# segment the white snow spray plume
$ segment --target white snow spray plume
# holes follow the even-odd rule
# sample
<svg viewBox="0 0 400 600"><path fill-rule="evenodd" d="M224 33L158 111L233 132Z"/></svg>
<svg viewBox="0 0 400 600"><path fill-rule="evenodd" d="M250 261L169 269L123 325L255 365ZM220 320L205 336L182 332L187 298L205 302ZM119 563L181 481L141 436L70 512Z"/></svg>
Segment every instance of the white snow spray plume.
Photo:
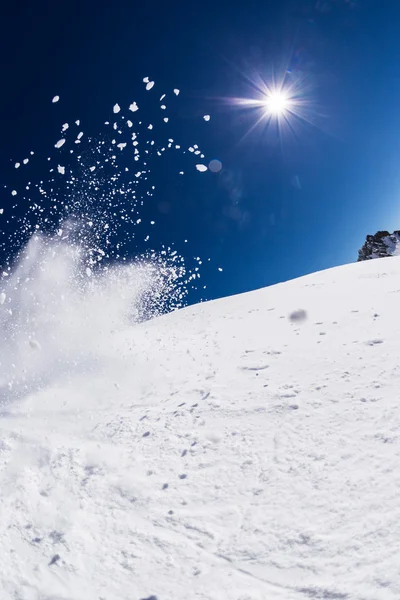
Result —
<svg viewBox="0 0 400 600"><path fill-rule="evenodd" d="M3 282L0 300L0 333L2 344L0 363L0 403L33 390L54 378L77 368L84 371L96 366L102 348L106 347L110 336L143 319L155 316L165 311L166 300L172 305L178 302L181 292L175 281L181 277L180 267L167 260L160 261L148 260L144 257L131 263L107 267L97 272L92 272L85 264L84 252L80 246L35 234L29 242L12 274Z"/></svg>
<svg viewBox="0 0 400 600"><path fill-rule="evenodd" d="M141 214L156 191L150 168L169 151L186 155L186 164L195 172L199 170L198 160L205 157L196 144L187 151L162 130L156 143L152 124L134 118L140 114L140 104L135 101L124 110L118 103L112 108L114 124L106 120L105 126L111 133L93 138L84 136L79 119L74 124L64 123L60 130L62 137L54 145L53 156L48 157L48 176L35 183L30 181L19 189L10 189L14 204L1 212L6 225L1 231L0 250L8 255L0 281L0 336L2 343L0 362L0 405L45 385L55 377L66 376L72 371L95 368L111 335L139 322L184 306L189 289L195 286L200 276L201 257L193 257L191 266L171 245L152 248L150 233L155 222ZM162 118L155 119L155 125L166 127L166 100L163 94ZM28 160L14 161L20 178L21 168ZM182 166L176 165L176 177L183 175ZM176 101L177 93L171 90L170 99ZM28 239L26 247L21 247L21 239ZM135 240L141 251L135 252ZM145 94L154 88L147 85Z"/></svg>

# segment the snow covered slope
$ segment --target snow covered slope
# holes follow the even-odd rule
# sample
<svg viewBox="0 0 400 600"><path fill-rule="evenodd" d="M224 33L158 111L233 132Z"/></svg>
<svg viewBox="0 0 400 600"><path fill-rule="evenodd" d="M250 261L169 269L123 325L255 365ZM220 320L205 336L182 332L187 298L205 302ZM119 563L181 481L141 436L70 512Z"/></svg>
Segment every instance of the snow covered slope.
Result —
<svg viewBox="0 0 400 600"><path fill-rule="evenodd" d="M400 540L400 363L400 258L383 258L329 270L266 289L188 308L140 325L106 331L107 303L103 308L104 336L94 336L85 360L73 360L69 346L69 370L51 369L40 385L31 372L17 392L3 382L3 404L0 415L0 596L2 600L189 600L288 600L315 599L398 600L400 596L399 544ZM40 373L52 362L53 344L48 354L40 334L29 350L40 355ZM306 310L307 318L299 314L289 317L296 308ZM86 309L76 302L76 316ZM13 361L19 361L14 347Z"/></svg>

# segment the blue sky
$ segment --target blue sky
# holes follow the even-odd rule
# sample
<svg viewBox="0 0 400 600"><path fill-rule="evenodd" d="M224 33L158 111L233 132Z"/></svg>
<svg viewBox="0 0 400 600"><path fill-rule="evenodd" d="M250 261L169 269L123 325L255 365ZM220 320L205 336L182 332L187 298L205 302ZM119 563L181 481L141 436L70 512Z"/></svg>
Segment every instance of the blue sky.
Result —
<svg viewBox="0 0 400 600"><path fill-rule="evenodd" d="M124 2L100 3L87 0L83 3L22 2L0 10L0 47L3 92L0 101L0 125L1 139L0 176L7 186L19 186L21 174L12 168L16 158L31 150L45 155L52 146L61 122L81 118L86 130L96 135L114 103L127 104L133 100L144 76L149 74L159 89L181 88L180 104L176 109L172 135L198 141L208 158L220 159L224 168L218 174L193 172L182 181L168 176L174 165L172 160L154 174L158 197L142 210L157 223L152 231L154 246L173 241L180 252L212 258L212 266L203 275L208 298L242 292L354 260L366 234L382 229L400 228L398 112L400 81L398 26L400 10L396 2L334 0L277 2L251 1L244 3ZM233 106L227 99L235 97L253 97L256 92L250 82L260 77L269 85L274 74L279 78L288 68L299 83L299 91L308 102L313 124L298 123L295 135L274 133L261 125L249 133L256 120L254 112ZM40 167L31 164L23 177L41 179ZM0 191L2 205L10 204L9 188ZM11 220L2 227L6 235L17 225ZM58 93L62 100L53 107L49 99ZM212 117L206 128L201 117L208 112ZM3 248L3 263L11 250ZM159 209L168 202L168 213ZM191 301L199 300L199 294L192 294ZM132 255L142 248L132 247Z"/></svg>

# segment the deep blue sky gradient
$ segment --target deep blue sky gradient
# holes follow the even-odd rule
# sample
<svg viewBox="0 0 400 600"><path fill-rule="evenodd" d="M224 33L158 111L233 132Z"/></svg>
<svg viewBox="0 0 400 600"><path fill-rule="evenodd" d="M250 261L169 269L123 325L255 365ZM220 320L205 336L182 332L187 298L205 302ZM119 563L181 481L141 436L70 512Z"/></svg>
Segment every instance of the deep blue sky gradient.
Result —
<svg viewBox="0 0 400 600"><path fill-rule="evenodd" d="M176 2L117 0L110 2L45 2L13 2L0 8L0 60L2 91L0 98L0 176L4 183L17 185L20 175L11 165L31 150L46 155L53 146L61 123L81 118L85 132L99 132L115 101L125 106L135 99L146 74L156 81L157 93L176 86L183 91L170 135L197 139L209 158L218 158L225 168L218 174L193 172L184 182L169 181L165 173L156 174L157 202L169 201L172 210L167 214L160 213L155 203L144 209L157 220L152 245L175 241L181 252L213 258L213 267L204 273L208 299L246 291L354 260L367 232L400 228L400 139L399 132L400 60L400 4L383 0L253 1ZM230 108L221 98L253 95L246 79L257 73L268 82L274 69L278 75L288 68L302 78L314 113L316 126L298 127L296 137L269 135L260 128L245 136L254 121L252 113ZM41 176L32 163L26 170L33 179ZM10 202L9 191L0 191L2 206ZM211 113L212 119L205 128L201 115ZM56 106L50 103L55 93L62 98Z"/></svg>

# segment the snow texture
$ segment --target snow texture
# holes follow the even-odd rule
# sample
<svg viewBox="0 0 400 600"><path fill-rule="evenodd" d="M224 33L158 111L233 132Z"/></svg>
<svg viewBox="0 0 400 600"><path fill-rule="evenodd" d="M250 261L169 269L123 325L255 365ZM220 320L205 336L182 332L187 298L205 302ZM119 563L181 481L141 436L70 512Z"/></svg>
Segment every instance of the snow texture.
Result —
<svg viewBox="0 0 400 600"><path fill-rule="evenodd" d="M71 258L62 246L46 250L34 240L14 273L2 280L4 303L0 308L2 343L0 437L1 510L0 581L2 599L119 600L266 600L397 600L400 596L398 549L400 531L399 338L398 306L400 257L385 258L328 270L259 291L195 306L138 325L127 318L138 279L123 271L81 278L86 287L78 290L71 283Z"/></svg>

